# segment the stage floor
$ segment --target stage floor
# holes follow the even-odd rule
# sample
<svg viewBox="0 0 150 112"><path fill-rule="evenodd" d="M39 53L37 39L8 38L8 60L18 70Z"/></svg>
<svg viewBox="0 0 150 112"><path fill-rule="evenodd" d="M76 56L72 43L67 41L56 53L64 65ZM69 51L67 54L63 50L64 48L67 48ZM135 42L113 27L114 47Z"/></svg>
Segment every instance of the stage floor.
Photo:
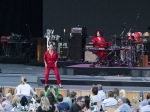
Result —
<svg viewBox="0 0 150 112"><path fill-rule="evenodd" d="M141 91L146 91L149 89L150 77L134 77L112 76L96 76L78 75L72 75L60 74L63 86L63 89L76 89L80 90L80 89L84 90L88 90L90 89L92 84L103 84L105 90L111 90L116 87L121 89L122 88L123 88L128 91L134 90L132 91L138 91L143 90ZM32 66L20 64L0 64L1 71L0 76L0 86L17 86L20 82L20 78L24 76L27 77L28 81L28 82L31 86L36 87L43 88L44 86L43 84L39 84L39 80L42 82L44 79L44 75L45 67L36 66ZM51 70L50 74L49 83L52 85L56 85L56 80L52 70ZM80 68L81 66L74 65L70 67L78 67ZM86 64L83 66L88 68L88 65ZM107 67L107 70L112 69ZM58 70L62 70L62 68L61 68ZM127 68L122 67L125 69ZM140 82L140 86L139 84Z"/></svg>

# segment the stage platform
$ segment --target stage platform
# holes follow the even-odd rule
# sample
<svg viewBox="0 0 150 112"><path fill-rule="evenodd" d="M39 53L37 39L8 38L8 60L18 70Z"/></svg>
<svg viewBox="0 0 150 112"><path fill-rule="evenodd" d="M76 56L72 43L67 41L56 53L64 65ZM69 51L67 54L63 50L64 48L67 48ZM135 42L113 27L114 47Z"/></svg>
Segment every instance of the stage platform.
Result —
<svg viewBox="0 0 150 112"><path fill-rule="evenodd" d="M59 68L60 75L62 83L64 86L63 90L64 89L69 89L69 87L73 89L88 89L94 84L101 84L108 89L116 87L123 88L129 88L135 90L139 90L142 88L148 88L150 84L150 77L142 77L122 76L114 76L110 74L109 76L91 75L90 76L85 74L83 75L75 75L69 74L70 69L74 69L74 67L76 67L82 69L81 71L88 72L86 71L95 72L95 69L101 70L99 69L107 70L107 72L111 71L111 69L115 69L112 71L118 71L116 70L120 68L111 68L105 67L101 68L97 67L93 68L87 66L89 65L85 64L83 68L81 66L77 65L71 66L64 68ZM32 66L20 64L0 64L1 71L0 76L0 87L1 85L6 86L17 86L20 82L20 78L24 76L28 79L28 83L29 83L33 86L40 87L44 87L44 74L45 68L40 66ZM49 84L52 85L56 85L56 80L52 70L50 71ZM149 70L149 68L134 68L134 70ZM129 70L133 70L130 68L126 68L122 67L121 69L126 71Z"/></svg>
<svg viewBox="0 0 150 112"><path fill-rule="evenodd" d="M136 77L150 77L150 66L148 67L99 67L101 66L90 67L90 64L78 64L74 65L68 66L66 68L67 73L66 71L67 75L92 75L96 76L94 75L101 76L121 76Z"/></svg>

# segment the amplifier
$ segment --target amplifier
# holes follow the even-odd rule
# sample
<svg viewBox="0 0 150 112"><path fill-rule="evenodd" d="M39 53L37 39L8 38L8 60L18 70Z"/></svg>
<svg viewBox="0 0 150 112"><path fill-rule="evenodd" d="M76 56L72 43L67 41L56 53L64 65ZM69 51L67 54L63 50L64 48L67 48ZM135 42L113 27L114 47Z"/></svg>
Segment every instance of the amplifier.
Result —
<svg viewBox="0 0 150 112"><path fill-rule="evenodd" d="M85 51L84 60L84 61L93 62L96 60L97 56L90 51ZM85 48L92 48L94 46L92 45L86 45Z"/></svg>
<svg viewBox="0 0 150 112"><path fill-rule="evenodd" d="M76 34L80 33L81 35L82 31L82 28L77 28L79 27L75 28L71 28L71 33L76 33L74 34L78 33Z"/></svg>

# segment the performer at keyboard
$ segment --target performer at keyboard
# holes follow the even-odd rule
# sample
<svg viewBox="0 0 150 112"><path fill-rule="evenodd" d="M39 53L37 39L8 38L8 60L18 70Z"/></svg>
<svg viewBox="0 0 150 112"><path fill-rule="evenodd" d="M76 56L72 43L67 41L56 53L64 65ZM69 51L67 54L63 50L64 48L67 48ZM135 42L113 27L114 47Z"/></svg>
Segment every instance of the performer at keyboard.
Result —
<svg viewBox="0 0 150 112"><path fill-rule="evenodd" d="M105 42L105 39L103 35L103 31L101 30L96 30L95 35L96 36L92 39L93 45L93 46L97 48L101 48L101 46L98 46L98 43L101 42ZM94 51L96 54L96 56L97 54L99 58L104 58L102 57L106 56L107 52L106 54L106 51L99 51L98 50ZM107 59L108 58L103 59L106 61Z"/></svg>

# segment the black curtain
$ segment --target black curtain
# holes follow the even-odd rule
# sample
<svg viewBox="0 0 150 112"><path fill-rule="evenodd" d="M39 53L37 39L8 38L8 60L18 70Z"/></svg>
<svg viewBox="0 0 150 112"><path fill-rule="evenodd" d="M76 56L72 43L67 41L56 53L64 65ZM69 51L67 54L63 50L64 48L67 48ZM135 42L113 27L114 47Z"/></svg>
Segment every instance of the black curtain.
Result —
<svg viewBox="0 0 150 112"><path fill-rule="evenodd" d="M5 35L10 35L11 33L12 32L17 34L21 34L25 36L26 38L30 36L29 33L28 29L26 25L26 24L29 25L30 31L31 29L32 37L41 37L42 35L42 9L43 5L42 0L0 0L0 36Z"/></svg>
<svg viewBox="0 0 150 112"><path fill-rule="evenodd" d="M42 23L43 15L43 1L41 0L0 0L0 36L4 36L11 35L11 31L12 32L16 34L20 34L25 36L25 38L30 38L31 36L28 28L27 26L28 24L33 38L40 37L42 36L42 27L43 21ZM2 53L2 44L0 44L0 56Z"/></svg>

